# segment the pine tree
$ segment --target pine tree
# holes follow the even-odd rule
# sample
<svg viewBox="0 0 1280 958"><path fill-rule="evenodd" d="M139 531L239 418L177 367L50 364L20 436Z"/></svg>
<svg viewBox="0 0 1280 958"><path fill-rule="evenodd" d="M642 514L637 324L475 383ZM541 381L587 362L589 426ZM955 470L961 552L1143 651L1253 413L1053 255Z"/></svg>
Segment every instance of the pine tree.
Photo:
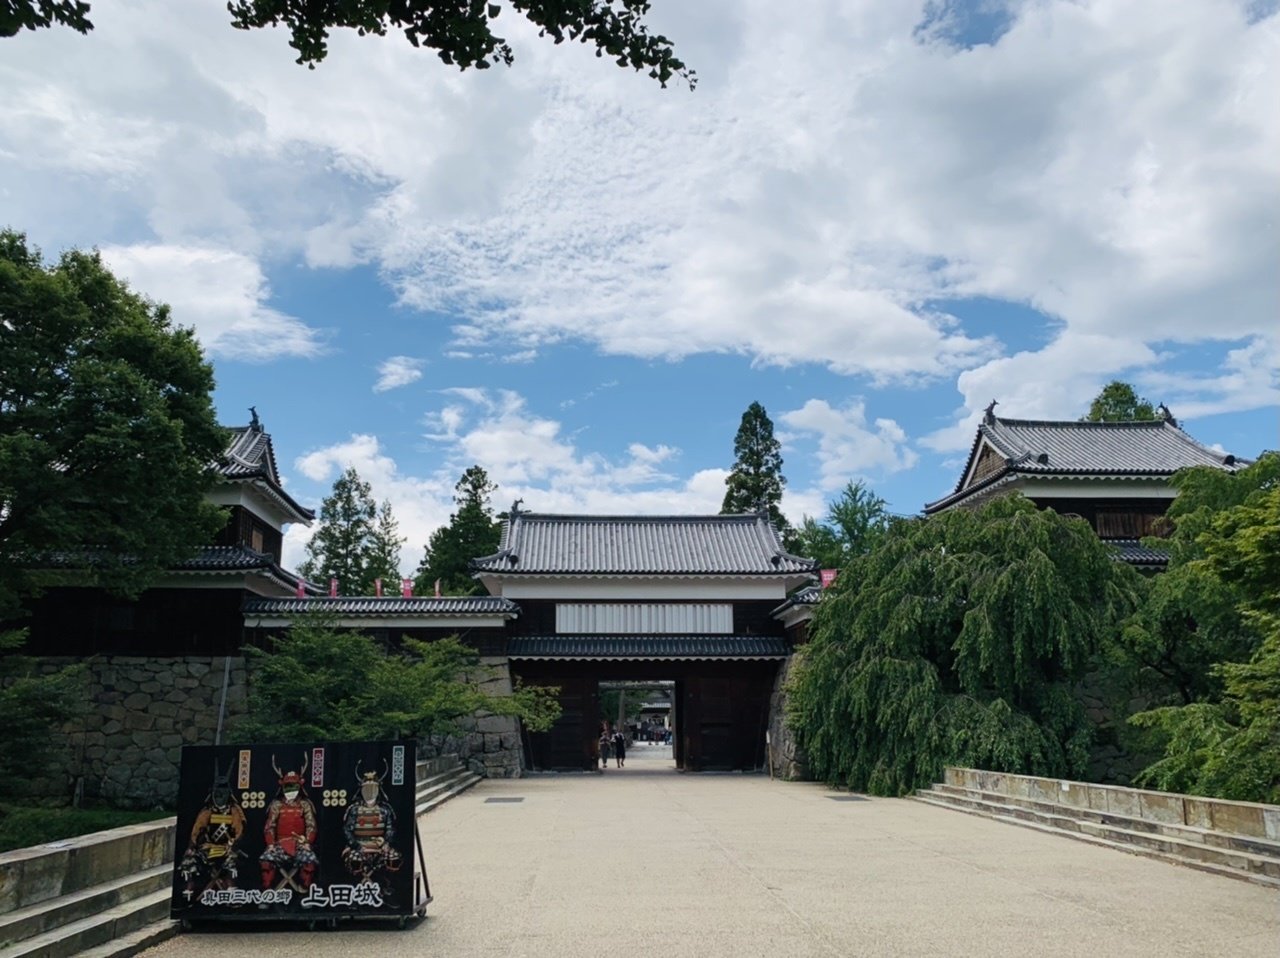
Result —
<svg viewBox="0 0 1280 958"><path fill-rule="evenodd" d="M885 500L873 493L861 482L850 482L830 504L826 518L820 521L806 516L794 535L794 541L788 548L797 554L815 559L821 568L841 568L847 561L871 551L887 531L891 519Z"/></svg>
<svg viewBox="0 0 1280 958"><path fill-rule="evenodd" d="M454 595L483 594L484 587L472 578L469 567L470 560L496 552L500 539L500 524L495 521L489 500L498 487L490 481L484 469L476 464L466 470L456 485L454 498L457 511L451 515L449 524L438 528L431 535L415 577L415 593L430 594L439 580L442 593Z"/></svg>
<svg viewBox="0 0 1280 958"><path fill-rule="evenodd" d="M376 587L376 581L380 579L386 593L394 594L399 587L400 573L400 546L406 540L398 534L398 522L393 516L389 500L384 500L379 508L370 543L369 561L366 576L368 581Z"/></svg>
<svg viewBox="0 0 1280 958"><path fill-rule="evenodd" d="M1138 397L1133 387L1127 383L1117 380L1106 385L1094 399L1086 416L1082 417L1082 421L1097 422L1145 421L1153 421L1159 418L1155 408L1148 400Z"/></svg>
<svg viewBox="0 0 1280 958"><path fill-rule="evenodd" d="M347 595L373 595L375 578L393 569L398 557L387 551L387 543L395 539L395 523L390 514L390 505L384 503L384 513L389 524L384 531L389 537L380 544L378 509L372 497L370 484L360 479L355 467L349 467L335 482L331 495L323 500L320 512L320 526L306 546L307 558L299 568L301 574L311 580L326 583L332 578L337 578L339 593Z"/></svg>
<svg viewBox="0 0 1280 958"><path fill-rule="evenodd" d="M786 480L782 473L781 445L774 437L773 424L762 405L754 401L744 413L734 441L735 464L725 481L727 488L720 514L734 514L764 511L785 536L791 529L779 508Z"/></svg>

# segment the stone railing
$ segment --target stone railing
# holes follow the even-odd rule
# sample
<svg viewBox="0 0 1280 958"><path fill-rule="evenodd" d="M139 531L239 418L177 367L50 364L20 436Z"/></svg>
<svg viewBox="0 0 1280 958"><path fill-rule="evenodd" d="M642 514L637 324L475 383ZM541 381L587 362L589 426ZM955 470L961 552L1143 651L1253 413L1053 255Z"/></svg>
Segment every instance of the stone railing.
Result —
<svg viewBox="0 0 1280 958"><path fill-rule="evenodd" d="M945 784L958 787L1107 813L1169 825L1180 825L1276 841L1280 840L1280 806L1226 800L1139 789L963 768L948 767L945 771Z"/></svg>

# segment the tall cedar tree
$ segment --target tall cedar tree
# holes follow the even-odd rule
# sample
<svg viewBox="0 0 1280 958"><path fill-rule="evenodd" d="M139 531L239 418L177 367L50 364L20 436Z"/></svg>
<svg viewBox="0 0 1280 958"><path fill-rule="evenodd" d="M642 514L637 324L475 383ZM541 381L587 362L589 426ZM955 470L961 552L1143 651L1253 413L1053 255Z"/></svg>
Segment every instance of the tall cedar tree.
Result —
<svg viewBox="0 0 1280 958"><path fill-rule="evenodd" d="M1174 530L1161 544L1170 552L1169 570L1154 582L1150 599L1126 627L1122 647L1130 663L1156 680L1143 687L1149 697L1163 694L1174 703L1132 717L1134 724L1154 730L1162 739L1163 756L1139 776L1139 782L1158 788L1242 800L1280 803L1280 586L1280 454L1268 453L1235 475L1207 467L1184 470L1173 478L1179 493L1166 516Z"/></svg>
<svg viewBox="0 0 1280 958"><path fill-rule="evenodd" d="M494 518L489 499L498 487L490 481L485 470L478 465L474 465L465 471L455 487L456 512L451 515L449 524L436 529L430 538L415 578L415 593L430 595L439 579L442 593L452 595L475 595L484 593L484 587L472 577L469 567L470 560L495 553L499 546L501 526Z"/></svg>
<svg viewBox="0 0 1280 958"><path fill-rule="evenodd" d="M74 574L77 584L94 584L128 596L147 586L163 569L187 558L210 541L226 517L204 499L215 478L212 466L225 448L226 434L217 424L211 397L213 374L191 330L173 326L168 308L137 295L106 269L97 253L66 252L56 265L47 265L20 233L0 230L0 619L13 615L21 599L49 575L37 570L48 555L85 566Z"/></svg>
<svg viewBox="0 0 1280 958"><path fill-rule="evenodd" d="M368 580L376 583L380 579L387 594L398 594L400 583L400 547L406 539L399 535L397 522L392 513L389 501L384 500L378 511L370 542L369 563L367 573Z"/></svg>
<svg viewBox="0 0 1280 958"><path fill-rule="evenodd" d="M309 579L326 585L332 577L337 579L339 593L345 595L374 595L376 578L398 580L398 539L389 503L384 501L380 511L372 497L370 484L360 479L355 467L348 467L336 481L331 494L323 500L319 516L320 526L306 546L307 557L298 570Z"/></svg>
<svg viewBox="0 0 1280 958"><path fill-rule="evenodd" d="M1159 417L1153 405L1145 399L1138 397L1135 390L1130 384L1116 380L1107 384L1093 400L1088 413L1080 420L1091 422L1153 421Z"/></svg>
<svg viewBox="0 0 1280 958"><path fill-rule="evenodd" d="M556 688L517 685L511 695L490 694L484 686L491 673L480 665L478 653L452 637L427 643L406 639L391 652L375 639L358 632L340 629L322 617L305 617L274 641L270 650L247 649L254 658L254 681L250 691L248 714L231 729L237 741L363 740L424 736L457 732L459 722L480 712L517 716L534 732L548 729L560 713Z"/></svg>
<svg viewBox="0 0 1280 958"><path fill-rule="evenodd" d="M947 763L1050 776L1079 776L1085 769L1091 726L1071 687L1139 599L1140 577L1119 561L1084 521L1040 510L1023 498L1009 495L975 510L956 510L931 518L894 522L876 549L851 561L814 614L810 643L799 653L789 687L788 715L816 776L832 784L887 795L903 794L937 780Z"/></svg>
<svg viewBox="0 0 1280 958"><path fill-rule="evenodd" d="M797 554L814 559L823 569L839 569L852 559L871 551L881 540L888 528L891 519L885 500L868 490L861 481L848 483L837 498L829 504L827 516L821 521L806 516L796 531L794 540L790 547Z"/></svg>
<svg viewBox="0 0 1280 958"><path fill-rule="evenodd" d="M291 34L290 44L299 54L296 62L313 66L327 56L329 30L343 27L364 34L385 35L389 29L401 29L412 46L434 49L445 64L484 69L496 64L510 65L514 58L511 47L491 30L503 7L499 2L440 3L433 0L231 0L227 4L232 26L243 30L284 25ZM507 0L510 7L559 44L566 39L596 46L596 57L608 56L619 66L645 71L663 86L675 75L694 87L696 75L673 53L671 41L661 34L650 34L643 20L650 8L650 0ZM0 7L0 37L13 36L23 29L35 30L58 24L86 34L93 28L88 0L9 0Z"/></svg>
<svg viewBox="0 0 1280 958"><path fill-rule="evenodd" d="M782 473L781 443L774 438L773 424L761 403L752 402L743 415L734 442L735 463L725 481L727 489L720 512L725 515L764 511L785 535L789 533L790 527L779 508L786 480Z"/></svg>

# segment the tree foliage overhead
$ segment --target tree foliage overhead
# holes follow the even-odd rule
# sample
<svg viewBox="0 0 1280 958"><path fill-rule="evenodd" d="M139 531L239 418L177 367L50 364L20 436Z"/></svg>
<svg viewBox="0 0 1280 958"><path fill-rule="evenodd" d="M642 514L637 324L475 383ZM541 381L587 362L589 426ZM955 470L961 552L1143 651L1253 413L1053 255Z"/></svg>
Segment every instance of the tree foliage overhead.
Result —
<svg viewBox="0 0 1280 958"><path fill-rule="evenodd" d="M1159 418L1157 411L1149 401L1138 397L1132 385L1115 379L1106 385L1094 399L1087 414L1083 417L1081 421L1098 422L1147 421L1153 421Z"/></svg>
<svg viewBox="0 0 1280 958"><path fill-rule="evenodd" d="M1156 731L1164 741L1164 756L1143 772L1140 781L1159 788L1240 800L1280 802L1280 454L1269 453L1236 474L1203 467L1182 471L1173 479L1181 492L1171 507L1170 570L1153 585L1152 601L1135 616L1124 633L1124 655L1173 685L1175 703L1134 716L1133 723Z"/></svg>
<svg viewBox="0 0 1280 958"><path fill-rule="evenodd" d="M852 559L870 551L881 541L889 526L891 519L885 500L871 492L862 482L849 482L834 501L830 503L826 517L820 521L806 516L797 530L791 548L796 554L815 559L822 569L839 569Z"/></svg>
<svg viewBox="0 0 1280 958"><path fill-rule="evenodd" d="M431 535L415 577L415 593L430 594L439 580L442 593L452 595L484 594L483 584L472 578L469 566L470 560L495 553L499 547L501 526L494 517L489 500L497 488L480 465L473 465L466 470L455 486L454 500L458 510L451 515L449 523L436 529Z"/></svg>
<svg viewBox="0 0 1280 958"><path fill-rule="evenodd" d="M519 717L532 731L546 731L560 714L556 688L517 686L511 696L490 694L481 687L488 674L475 651L453 638L424 643L405 639L402 648L388 653L377 641L359 632L338 629L320 616L295 622L290 632L275 639L270 650L247 649L254 661L248 713L232 730L239 741L364 740L423 736L457 731L459 721L480 712Z"/></svg>
<svg viewBox="0 0 1280 958"><path fill-rule="evenodd" d="M773 424L760 402L752 402L743 414L734 442L735 463L725 481L727 487L720 514L765 512L779 529L786 533L790 527L779 508L786 482L782 469L781 443L774 437Z"/></svg>
<svg viewBox="0 0 1280 958"><path fill-rule="evenodd" d="M361 479L354 467L348 467L335 482L331 494L323 500L319 515L320 526L306 545L307 559L299 566L299 572L306 578L324 583L336 577L340 595L374 595L376 579L398 581L398 553L401 540L388 502L384 502L380 510L374 501L370 484Z"/></svg>
<svg viewBox="0 0 1280 958"><path fill-rule="evenodd" d="M669 38L650 32L644 20L651 8L650 0L385 0L231 0L226 4L233 28L244 29L284 26L290 33L290 44L299 54L296 62L313 67L327 56L329 32L337 28L353 29L360 35L384 35L390 30L402 30L411 45L435 50L445 64L486 69L495 64L511 65L514 52L504 38L493 32L493 24L507 5L558 44L567 40L595 46L597 57L609 57L619 66L646 72L664 87L675 76L694 87L697 76L675 54ZM83 34L93 30L86 0L8 0L0 6L0 37L61 24Z"/></svg>
<svg viewBox="0 0 1280 958"><path fill-rule="evenodd" d="M799 653L789 691L788 716L816 775L830 783L880 794L901 794L936 780L947 763L1042 775L1081 775L1085 766L1091 727L1070 688L1136 602L1142 585L1136 573L1116 559L1085 522L1036 509L1028 500L1004 496L977 510L954 510L929 519L894 522L876 548L850 562L814 615L810 644Z"/></svg>
<svg viewBox="0 0 1280 958"><path fill-rule="evenodd" d="M22 596L39 585L41 565L86 566L76 579L128 595L146 586L156 574L209 542L225 518L204 497L216 478L212 466L225 448L225 433L217 424L211 398L214 377L191 330L173 326L168 308L138 296L106 269L97 253L70 251L50 266L20 233L0 230L0 617L12 613Z"/></svg>

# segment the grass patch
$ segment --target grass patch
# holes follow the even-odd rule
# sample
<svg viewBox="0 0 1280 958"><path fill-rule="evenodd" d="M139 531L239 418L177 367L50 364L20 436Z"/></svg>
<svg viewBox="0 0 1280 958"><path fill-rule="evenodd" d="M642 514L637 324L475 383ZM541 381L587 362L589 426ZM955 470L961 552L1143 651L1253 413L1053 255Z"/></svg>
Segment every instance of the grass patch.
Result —
<svg viewBox="0 0 1280 958"><path fill-rule="evenodd" d="M22 805L0 804L0 852L33 846L126 825L150 821L167 817L172 813L164 811L139 811L102 808L45 808Z"/></svg>

